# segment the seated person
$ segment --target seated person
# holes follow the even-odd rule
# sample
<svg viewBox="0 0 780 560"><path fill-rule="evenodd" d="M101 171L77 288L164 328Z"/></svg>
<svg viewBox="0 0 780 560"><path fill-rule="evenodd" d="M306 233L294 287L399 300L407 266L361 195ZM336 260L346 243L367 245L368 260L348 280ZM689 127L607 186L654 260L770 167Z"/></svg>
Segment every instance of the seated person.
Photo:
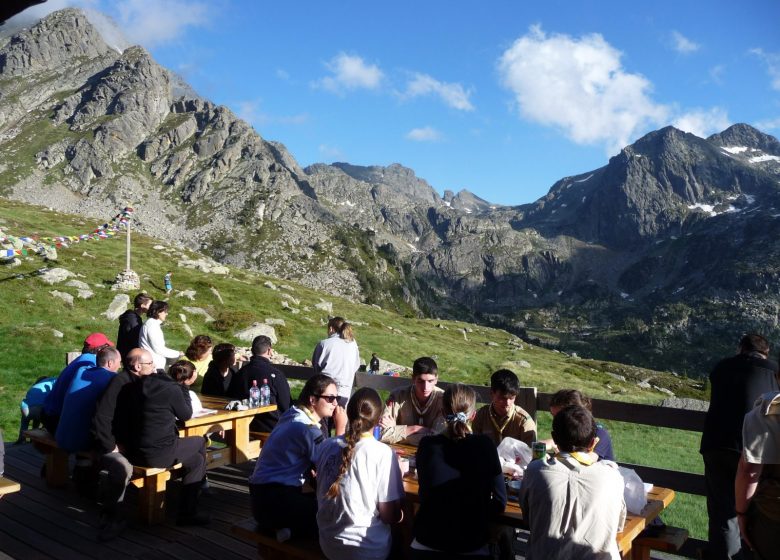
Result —
<svg viewBox="0 0 780 560"><path fill-rule="evenodd" d="M233 377L237 371L237 362L236 347L232 344L226 343L216 344L213 350L212 359L203 378L200 394L219 397L227 397L229 388Z"/></svg>
<svg viewBox="0 0 780 560"><path fill-rule="evenodd" d="M416 454L416 466L418 475L420 507L415 519L411 559L491 558L488 545L492 518L504 510L507 500L505 482L496 448L490 438L481 434L472 434L468 422L474 417L476 396L473 389L463 384L452 384L443 392L442 413L447 425L443 433L422 438Z"/></svg>
<svg viewBox="0 0 780 560"><path fill-rule="evenodd" d="M96 366L79 369L71 382L63 402L62 411L55 435L56 442L60 448L72 453L88 451L93 448L91 429L97 402L121 366L121 355L115 348L107 346L96 353ZM99 469L90 458L77 457L73 473L73 479L79 492L92 497L97 490L96 485Z"/></svg>
<svg viewBox="0 0 780 560"><path fill-rule="evenodd" d="M47 395L51 390L57 377L50 377L42 376L37 379L27 392L20 404L21 420L19 438L16 443L22 443L24 439L21 432L28 429L32 422L32 428L36 429L41 425L43 406Z"/></svg>
<svg viewBox="0 0 780 560"><path fill-rule="evenodd" d="M320 457L316 464L318 505L317 518L320 545L327 558L334 560L385 560L391 552L392 538L389 524L398 523L402 518L401 499L404 495L402 475L394 450L373 438L373 430L378 424L383 408L381 397L374 389L360 388L350 399L347 406L348 430L345 438L332 438L323 443Z"/></svg>
<svg viewBox="0 0 780 560"><path fill-rule="evenodd" d="M559 451L551 460L534 460L527 467L520 492L520 505L530 529L529 543L526 558L530 560L557 560L620 559L616 536L623 526L626 510L623 494L624 483L616 464L610 461L599 461L595 453L591 452L595 444L596 425L590 412L582 406L570 406L559 411L553 418L552 434Z"/></svg>
<svg viewBox="0 0 780 560"><path fill-rule="evenodd" d="M204 409L197 394L191 388L198 379L198 374L195 365L189 360L183 359L176 362L169 367L168 374L175 382L187 388L191 404L193 416Z"/></svg>
<svg viewBox="0 0 780 560"><path fill-rule="evenodd" d="M73 378L80 369L85 369L96 365L96 353L105 346L114 346L103 333L92 333L85 338L81 355L65 367L57 378L51 390L46 396L43 407L42 420L45 428L53 435L55 435L65 396Z"/></svg>
<svg viewBox="0 0 780 560"><path fill-rule="evenodd" d="M337 387L333 379L323 374L314 374L305 384L297 404L283 414L264 445L253 474L248 478L253 516L261 528L275 530L279 541L287 540L292 536L316 536L318 532L316 519L317 503L316 495L313 491L305 492L304 483L311 479L312 467L318 460L322 445L326 439L321 429L320 420L334 416L337 436L345 433L346 415L337 403Z"/></svg>
<svg viewBox="0 0 780 560"><path fill-rule="evenodd" d="M581 406L592 412L592 404L590 399L579 391L575 389L565 389L557 391L551 398L550 405L550 411L553 417L562 409L574 405ZM604 426L597 421L596 424L596 445L593 451L598 455L600 461L603 459L612 461L616 460L614 454L610 435ZM554 442L547 440L548 446Z"/></svg>
<svg viewBox="0 0 780 560"><path fill-rule="evenodd" d="M380 423L382 430L381 441L388 443L399 443L417 446L422 437L440 432L444 427L444 420L442 416L442 396L444 391L436 386L438 379L438 368L435 361L428 357L420 357L413 363L412 385L394 390L388 398Z"/></svg>
<svg viewBox="0 0 780 560"><path fill-rule="evenodd" d="M183 467L183 484L180 497L177 525L207 525L210 521L210 515L198 511L199 494L206 475L206 457L205 438L198 436L180 438L178 432L177 419L184 421L192 418L192 408L188 386L178 384L167 374L159 373L137 377L127 391L122 391L119 396L127 410L129 425L133 428L129 431L125 454L134 465L150 467L168 468L179 462Z"/></svg>
<svg viewBox="0 0 780 560"><path fill-rule="evenodd" d="M529 413L519 406L515 405L515 400L520 388L518 377L511 370L503 369L497 371L491 375L491 404L481 407L475 416L472 426L473 432L488 435L497 447L506 436L522 441L530 446L536 439L536 425Z"/></svg>
<svg viewBox="0 0 780 560"><path fill-rule="evenodd" d="M780 546L780 464L780 392L769 392L764 394L756 401L755 406L745 417L743 425L743 436L744 448L738 466L735 488L736 512L742 538L752 549L756 559L766 559L775 557ZM780 383L780 373L777 373L778 383Z"/></svg>
<svg viewBox="0 0 780 560"><path fill-rule="evenodd" d="M289 385L285 375L271 363L270 359L273 352L271 339L267 336L261 335L254 338L251 349L252 355L249 361L233 376L229 390L229 398L241 400L249 398L249 390L255 380L259 389L266 379L270 390L271 404L276 404L278 410L255 415L250 426L251 431L270 432L274 428L282 414L291 407L291 395Z"/></svg>
<svg viewBox="0 0 780 560"><path fill-rule="evenodd" d="M192 340L184 353L184 358L194 364L198 377L202 379L205 374L213 358L212 354L213 350L213 343L211 338L207 335L197 335Z"/></svg>

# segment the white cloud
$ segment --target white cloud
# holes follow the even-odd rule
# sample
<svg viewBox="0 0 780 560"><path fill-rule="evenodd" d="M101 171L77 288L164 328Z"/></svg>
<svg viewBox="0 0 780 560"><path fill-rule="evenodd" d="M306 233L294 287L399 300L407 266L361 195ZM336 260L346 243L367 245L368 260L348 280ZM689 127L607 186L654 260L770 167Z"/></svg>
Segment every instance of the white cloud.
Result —
<svg viewBox="0 0 780 560"><path fill-rule="evenodd" d="M419 128L414 128L405 135L407 139L420 142L435 142L441 140L442 136L440 132L431 126L427 126Z"/></svg>
<svg viewBox="0 0 780 560"><path fill-rule="evenodd" d="M262 126L270 124L299 125L305 124L309 119L309 115L304 113L293 115L273 115L260 110L261 101L255 100L247 100L243 101L239 101L235 103L235 112L239 118L256 126Z"/></svg>
<svg viewBox="0 0 780 560"><path fill-rule="evenodd" d="M750 53L756 55L766 64L768 73L771 81L771 87L776 90L780 91L780 53L769 53L760 48L751 49Z"/></svg>
<svg viewBox="0 0 780 560"><path fill-rule="evenodd" d="M414 97L428 95L437 95L447 105L455 109L466 111L470 111L474 110L474 106L470 102L471 91L465 89L460 83L447 83L439 81L428 75L420 73L416 73L413 78L407 85L407 89L403 96L412 98Z"/></svg>
<svg viewBox="0 0 780 560"><path fill-rule="evenodd" d="M650 96L652 85L643 75L627 72L621 65L621 53L606 42L600 34L590 34L578 38L556 34L547 36L539 26L532 26L529 31L504 52L497 64L503 85L512 91L521 114L529 120L558 128L573 141L582 144L604 144L611 155L624 146L639 133L668 122L670 111L669 107L654 102Z"/></svg>
<svg viewBox="0 0 780 560"><path fill-rule="evenodd" d="M780 130L780 117L772 119L767 119L756 122L754 126L760 130L764 131L771 130Z"/></svg>
<svg viewBox="0 0 780 560"><path fill-rule="evenodd" d="M677 117L672 123L674 127L686 132L691 133L702 138L705 138L716 132L720 132L729 127L731 123L725 110L719 107L715 107L708 110L702 109L693 109Z"/></svg>
<svg viewBox="0 0 780 560"><path fill-rule="evenodd" d="M326 144L320 144L318 148L319 151L322 156L333 161L341 160L342 161L346 160L344 154L340 148Z"/></svg>
<svg viewBox="0 0 780 560"><path fill-rule="evenodd" d="M207 24L212 16L207 3L184 0L167 0L163 2L148 2L148 0L124 0L116 6L119 23L131 40L148 48L173 41L183 34L188 27L198 27Z"/></svg>
<svg viewBox="0 0 780 560"><path fill-rule="evenodd" d="M671 34L672 44L673 49L679 53L687 55L697 51L702 47L699 44L692 41L674 29Z"/></svg>
<svg viewBox="0 0 780 560"><path fill-rule="evenodd" d="M342 52L324 64L332 74L313 83L314 87L319 87L340 95L344 90L365 89L375 90L379 88L383 79L384 75L378 65L368 64L359 56L346 54Z"/></svg>

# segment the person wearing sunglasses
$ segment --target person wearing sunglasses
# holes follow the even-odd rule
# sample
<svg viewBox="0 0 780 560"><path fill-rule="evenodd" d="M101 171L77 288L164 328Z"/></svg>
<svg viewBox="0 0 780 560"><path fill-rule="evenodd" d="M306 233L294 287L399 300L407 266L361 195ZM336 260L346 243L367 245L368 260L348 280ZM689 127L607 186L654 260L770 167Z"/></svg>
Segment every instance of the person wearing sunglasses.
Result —
<svg viewBox="0 0 780 560"><path fill-rule="evenodd" d="M253 515L261 529L275 531L277 540L281 542L288 540L292 536L317 536L318 530L316 519L317 501L312 480L312 469L320 454L326 436L322 429L321 420L333 417L337 437L345 433L347 418L344 409L339 406L337 385L332 378L322 374L315 374L305 384L297 403L282 415L265 443L253 473L249 478L250 497Z"/></svg>

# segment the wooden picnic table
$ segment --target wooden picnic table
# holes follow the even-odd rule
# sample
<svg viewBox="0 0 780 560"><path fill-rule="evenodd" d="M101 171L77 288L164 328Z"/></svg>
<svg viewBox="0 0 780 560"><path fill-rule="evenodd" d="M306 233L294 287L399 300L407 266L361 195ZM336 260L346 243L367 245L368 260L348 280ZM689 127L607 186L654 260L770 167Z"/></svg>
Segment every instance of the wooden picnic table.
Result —
<svg viewBox="0 0 780 560"><path fill-rule="evenodd" d="M240 411L233 411L225 410L228 400L223 398L207 396L199 396L204 409L211 409L217 412L196 416L184 422L179 432L181 437L200 436L210 433L224 431L226 447L221 449L208 450L207 468L211 469L227 464L238 464L257 457L259 453L260 446L258 441L250 441L249 425L256 414L272 412L277 409L276 405L271 405Z"/></svg>
<svg viewBox="0 0 780 560"><path fill-rule="evenodd" d="M640 514L628 513L626 519L623 530L617 534L618 547L622 557L626 559L631 558L633 542L645 528L671 504L675 497L675 492L671 489L659 487L653 487L647 494L647 503ZM498 518L499 523L518 528L524 528L522 511L517 501L510 499L507 503L505 510ZM411 476L407 474L403 480L406 497L415 505L419 503L419 485L416 476ZM390 445L402 456L414 456L416 449L410 445Z"/></svg>

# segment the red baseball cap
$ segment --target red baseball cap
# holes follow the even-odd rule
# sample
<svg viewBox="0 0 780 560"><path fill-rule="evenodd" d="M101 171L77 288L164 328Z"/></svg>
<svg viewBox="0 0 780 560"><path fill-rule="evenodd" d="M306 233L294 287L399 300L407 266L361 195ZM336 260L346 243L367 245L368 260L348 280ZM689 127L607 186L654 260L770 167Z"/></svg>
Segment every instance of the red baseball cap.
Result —
<svg viewBox="0 0 780 560"><path fill-rule="evenodd" d="M86 337L84 341L84 345L90 348L98 348L102 346L108 345L113 347L114 343L109 340L103 333L92 333Z"/></svg>

